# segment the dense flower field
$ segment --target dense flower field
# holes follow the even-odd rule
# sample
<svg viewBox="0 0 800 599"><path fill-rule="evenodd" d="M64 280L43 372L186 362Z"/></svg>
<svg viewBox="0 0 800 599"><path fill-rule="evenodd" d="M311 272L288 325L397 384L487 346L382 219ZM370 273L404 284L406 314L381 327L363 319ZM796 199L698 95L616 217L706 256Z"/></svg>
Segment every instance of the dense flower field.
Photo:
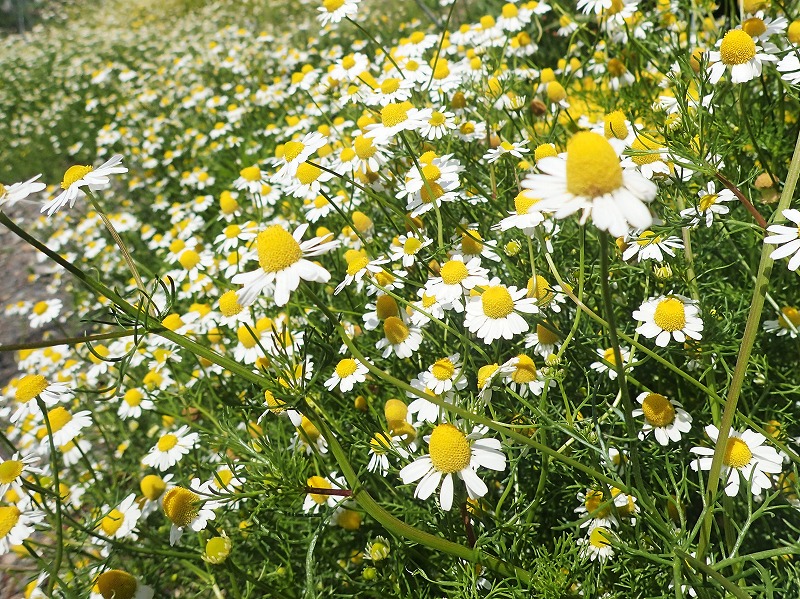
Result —
<svg viewBox="0 0 800 599"><path fill-rule="evenodd" d="M328 0L293 5L175 2L99 3L90 17L83 8L0 44L0 115L6 124L0 163L0 223L40 250L49 294L1 307L8 316L48 330L44 342L15 347L18 373L0 392L0 554L13 552L26 571L26 597L526 597L794 597L800 595L799 388L800 211L795 200L799 153L800 15L791 3L747 0L718 7L704 0L564 0L517 2L448 2L395 6L376 0ZM36 204L39 219L21 218L23 205Z"/></svg>

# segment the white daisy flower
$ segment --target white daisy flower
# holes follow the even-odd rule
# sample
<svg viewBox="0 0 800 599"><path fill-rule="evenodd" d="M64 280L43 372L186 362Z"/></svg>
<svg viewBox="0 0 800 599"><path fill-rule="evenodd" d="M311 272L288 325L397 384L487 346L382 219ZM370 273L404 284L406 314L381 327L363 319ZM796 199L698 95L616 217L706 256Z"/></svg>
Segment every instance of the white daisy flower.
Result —
<svg viewBox="0 0 800 599"><path fill-rule="evenodd" d="M232 283L244 285L238 294L239 303L244 306L250 306L267 286L275 285L273 298L277 306L283 306L288 302L291 292L297 289L301 280L325 283L330 279L330 273L323 267L304 258L320 255L338 246L338 241L325 241L325 237L316 237L310 240L301 242L302 237L309 225L305 222L291 234L281 225L273 225L258 234L256 244L260 269L236 275L232 279Z"/></svg>
<svg viewBox="0 0 800 599"><path fill-rule="evenodd" d="M81 188L86 187L94 192L106 188L109 183L109 175L125 173L129 170L121 165L122 155L117 154L95 169L90 166L74 165L67 170L61 183L62 193L42 206L41 212L51 216L67 204L72 208L76 200L86 194Z"/></svg>
<svg viewBox="0 0 800 599"><path fill-rule="evenodd" d="M504 365L510 371L504 376L510 388L524 398L529 392L535 395L541 395L545 384L531 357L524 354L519 355L507 361Z"/></svg>
<svg viewBox="0 0 800 599"><path fill-rule="evenodd" d="M642 262L648 260L655 260L663 263L665 254L671 257L675 256L674 249L683 249L683 243L678 237L672 236L665 237L657 234L650 230L646 230L640 233L632 232L625 237L625 242L628 244L622 255L623 260L628 261L635 258L637 262Z"/></svg>
<svg viewBox="0 0 800 599"><path fill-rule="evenodd" d="M34 465L39 463L39 457L32 453L22 454L16 451L11 458L0 461L0 497L3 497L8 490L12 489L20 496L24 496L24 492L21 483L24 473L41 473L41 470Z"/></svg>
<svg viewBox="0 0 800 599"><path fill-rule="evenodd" d="M691 430L692 417L684 410L679 402L669 399L658 393L643 392L637 397L637 401L641 404L641 408L634 409L632 413L633 417L644 416L645 422L639 434L639 439L643 439L652 431L659 445L665 446L672 442L679 442L683 434Z"/></svg>
<svg viewBox="0 0 800 599"><path fill-rule="evenodd" d="M543 200L542 211L553 211L556 219L564 218L578 211L582 211L582 225L590 215L596 227L618 237L625 235L631 228L644 229L650 228L653 218L646 204L655 199L657 187L634 169L622 169L618 155L624 148L624 143L616 139L608 140L600 134L585 131L574 134L568 143L566 156L562 155L542 158L536 165L544 174L529 174L522 183L522 188L529 189Z"/></svg>
<svg viewBox="0 0 800 599"><path fill-rule="evenodd" d="M408 405L407 410L410 423L417 425L426 422L432 423L440 421L442 414L442 409L436 404L409 391L406 395L412 400ZM422 373L410 381L410 385L415 389L422 392L427 395L437 396L439 400L448 403L454 403L455 394L452 389L445 391L438 395L426 384L430 373L426 372Z"/></svg>
<svg viewBox="0 0 800 599"><path fill-rule="evenodd" d="M460 233L460 250L465 259L470 259L474 257L481 257L496 262L501 260L497 252L498 248L498 243L497 239L485 240L478 231L479 224L474 223L464 226ZM454 243L459 241L458 234L453 239Z"/></svg>
<svg viewBox="0 0 800 599"><path fill-rule="evenodd" d="M358 7L360 0L322 0L322 6L317 8L320 14L316 15L318 19L323 26L333 23L339 23L342 19L352 17L356 15L358 11Z"/></svg>
<svg viewBox="0 0 800 599"><path fill-rule="evenodd" d="M34 509L22 508L18 505L12 505L8 506L0 506L0 556L9 552L11 547L18 546L31 537L35 531L33 525L37 524L43 521L45 517L44 513Z"/></svg>
<svg viewBox="0 0 800 599"><path fill-rule="evenodd" d="M124 597L132 599L152 599L154 595L154 588L143 584L134 576L122 570L115 569L103 571L96 579L94 583L99 592L92 591L89 599L104 599L107 597Z"/></svg>
<svg viewBox="0 0 800 599"><path fill-rule="evenodd" d="M417 326L410 323L407 326L399 317L391 316L384 320L383 331L384 329L384 336L376 345L376 349L383 349L382 357L387 358L394 353L399 358L407 358L417 351L422 341L421 329Z"/></svg>
<svg viewBox="0 0 800 599"><path fill-rule="evenodd" d="M593 13L598 15L605 11L607 11L612 8L613 2L612 0L578 0L576 8L585 14L589 14Z"/></svg>
<svg viewBox="0 0 800 599"><path fill-rule="evenodd" d="M433 240L421 233L417 234L412 232L405 235L402 235L393 242L390 248L390 260L393 262L401 262L404 268L409 268L414 264L417 258L417 254L424 248L432 244Z"/></svg>
<svg viewBox="0 0 800 599"><path fill-rule="evenodd" d="M142 464L165 471L172 467L180 461L184 455L188 454L192 450L199 440L199 434L191 431L188 425L184 425L173 433L166 433L160 437L156 445L152 447L146 456L141 460Z"/></svg>
<svg viewBox="0 0 800 599"><path fill-rule="evenodd" d="M318 513L322 505L326 504L333 509L344 500L347 495L342 491L346 491L346 483L343 477L337 476L335 472L326 477L314 475L307 480L307 493L302 508L305 513Z"/></svg>
<svg viewBox="0 0 800 599"><path fill-rule="evenodd" d="M0 208L6 205L10 207L32 194L41 192L47 187L44 183L37 181L41 176L40 174L24 182L15 183L7 186L0 184Z"/></svg>
<svg viewBox="0 0 800 599"><path fill-rule="evenodd" d="M371 438L369 454L371 456L367 466L368 471L377 473L385 477L388 472L390 465L389 454L397 454L403 459L408 459L409 455L408 451L404 448L404 443L398 439L392 438L388 433L378 433Z"/></svg>
<svg viewBox="0 0 800 599"><path fill-rule="evenodd" d="M488 492L488 488L475 472L479 466L502 472L506 467L506 459L498 439L483 439L483 430L476 428L471 435L466 435L453 424L444 423L436 426L431 434L426 440L429 445L429 454L417 459L399 472L404 485L420 480L415 490L415 497L425 500L435 492L441 481L440 504L442 509L448 511L452 508L454 487L453 473L464 481L469 498L476 499L482 497Z"/></svg>
<svg viewBox="0 0 800 599"><path fill-rule="evenodd" d="M500 221L494 228L504 231L514 228L520 229L526 235L532 238L535 234L536 227L544 221L544 215L538 210L547 207L546 203L543 204L541 198L535 197L531 190L524 190L518 194L514 199L514 203L515 211L509 212L509 216Z"/></svg>
<svg viewBox="0 0 800 599"><path fill-rule="evenodd" d="M465 292L469 292L477 286L488 284L488 270L480 266L480 257L474 257L465 262L465 258L460 255L453 255L449 261L441 265L439 272L440 276L429 279L425 286L427 293L435 296L438 302L449 305L458 312L464 311L462 303Z"/></svg>
<svg viewBox="0 0 800 599"><path fill-rule="evenodd" d="M431 392L435 395L440 395L454 388L460 390L464 388L467 384L466 376L462 373L460 361L460 354L456 353L448 357L440 359L430 366L428 370L421 375L420 379Z"/></svg>
<svg viewBox="0 0 800 599"><path fill-rule="evenodd" d="M381 143L388 141L401 131L422 129L426 124L432 111L428 109L420 110L413 107L410 102L390 103L381 109L381 124L369 125L369 130L364 137L375 138Z"/></svg>
<svg viewBox="0 0 800 599"><path fill-rule="evenodd" d="M327 389L331 391L338 386L342 392L349 392L354 388L355 384L365 382L369 370L366 365L351 358L346 358L339 361L335 369L333 374L324 384Z"/></svg>
<svg viewBox="0 0 800 599"><path fill-rule="evenodd" d="M769 320L764 322L763 326L765 331L781 336L789 335L792 339L797 338L800 333L800 312L796 307L790 306L785 306L780 309L781 315L775 320Z"/></svg>
<svg viewBox="0 0 800 599"><path fill-rule="evenodd" d="M443 106L437 110L433 110L419 131L420 136L430 141L441 139L457 128L455 120L455 114L446 110Z"/></svg>
<svg viewBox="0 0 800 599"><path fill-rule="evenodd" d="M306 161L313 154L327 143L326 138L318 132L309 132L300 141L292 140L284 143L283 148L283 154L280 158L278 164L280 168L272 178L278 182L292 179L296 174L298 166Z"/></svg>
<svg viewBox="0 0 800 599"><path fill-rule="evenodd" d="M334 295L338 295L345 287L356 281L359 291L360 291L365 276L370 277L383 271L383 265L389 262L389 259L383 258L378 258L370 261L365 253L356 252L348 261L348 266L345 278L339 284L334 291Z"/></svg>
<svg viewBox="0 0 800 599"><path fill-rule="evenodd" d="M720 215L729 214L730 208L723 203L736 201L736 197L730 189L724 188L717 193L715 183L712 181L707 184L706 188L702 189L698 192L699 201L695 207L685 209L680 212L680 216L686 218L691 218L689 225L693 227L697 225L704 220L706 227L710 227L714 219L714 215Z"/></svg>
<svg viewBox="0 0 800 599"><path fill-rule="evenodd" d="M36 400L37 396L42 400L46 407L50 408L61 402L68 402L73 396L69 387L63 383L51 383L42 375L36 374L23 376L16 384L14 395L15 400L20 404L10 418L11 423L15 423L39 411Z"/></svg>
<svg viewBox="0 0 800 599"><path fill-rule="evenodd" d="M591 369L599 373L606 373L610 380L615 380L618 374L614 365L616 364L614 347L603 349L598 349L594 350L603 361L599 361L593 362L590 366ZM620 352L623 363L626 369L631 370L632 368L628 365L631 359L631 355L630 348L624 346L620 346Z"/></svg>
<svg viewBox="0 0 800 599"><path fill-rule="evenodd" d="M740 474L747 481L751 481L751 491L754 496L771 487L772 483L768 475L781 473L783 458L774 448L764 445L766 438L762 435L748 429L740 433L734 430L730 431L724 454L722 471L720 480L724 482L726 495L732 497L738 494L740 485ZM715 449L697 446L689 450L697 456L690 465L693 470L710 470ZM716 443L719 433L718 427L709 424L704 430L712 442Z"/></svg>
<svg viewBox="0 0 800 599"><path fill-rule="evenodd" d="M119 505L113 509L106 505L102 508L101 512L105 514L99 522L99 530L107 537L113 539L121 539L129 537L135 540L136 536L133 532L142 513L138 506L135 493L130 493Z"/></svg>
<svg viewBox="0 0 800 599"><path fill-rule="evenodd" d="M780 259L793 255L788 264L789 270L794 271L800 267L800 210L794 209L787 209L782 212L783 216L796 224L792 227L781 225L770 225L766 230L774 235L765 238L764 243L780 245L769 255L773 260Z"/></svg>
<svg viewBox="0 0 800 599"><path fill-rule="evenodd" d="M779 72L782 73L781 78L793 85L800 83L800 59L796 53L792 52L783 57L778 63L776 67Z"/></svg>
<svg viewBox="0 0 800 599"><path fill-rule="evenodd" d="M418 217L444 202L454 201L458 197L456 191L460 185L460 179L458 173L464 170L460 163L449 155L439 157L422 155L419 162L419 170L415 165L405 177L405 189L396 194L398 198L407 197L407 209L412 217Z"/></svg>
<svg viewBox="0 0 800 599"><path fill-rule="evenodd" d="M500 338L511 339L516 335L526 332L529 328L528 324L517 312L528 314L534 314L539 312L536 298L526 298L527 290L514 287L507 287L501 284L499 279L496 278L489 282L480 295L471 297L466 306L465 327L475 334L487 345Z"/></svg>
<svg viewBox="0 0 800 599"><path fill-rule="evenodd" d="M633 318L642 322L635 331L650 339L655 338L656 345L665 348L671 339L679 343L684 343L687 337L697 340L702 338L703 323L699 315L699 309L695 301L687 297L675 294L654 297L644 302L639 309L633 312Z"/></svg>
<svg viewBox="0 0 800 599"><path fill-rule="evenodd" d="M709 68L709 82L716 85L726 70L730 66L732 83L742 83L747 82L761 75L763 62L776 62L777 58L767 53L761 52L762 48L749 34L740 29L728 30L723 39L717 42L718 51L708 51Z"/></svg>
<svg viewBox="0 0 800 599"><path fill-rule="evenodd" d="M602 563L611 558L614 554L610 541L614 535L607 527L600 526L589 529L587 537L578 539L577 542L581 547L582 556L588 556L591 561L597 561Z"/></svg>
<svg viewBox="0 0 800 599"><path fill-rule="evenodd" d="M219 507L218 502L211 499L212 495L207 483L200 484L199 478L193 478L188 488L177 486L170 488L164 495L162 501L163 512L172 523L170 534L170 545L174 546L181 538L186 528L190 528L196 532L204 530L209 520L214 520L216 516L213 510Z"/></svg>
<svg viewBox="0 0 800 599"><path fill-rule="evenodd" d="M60 405L46 412L52 434L53 443L56 447L65 446L76 438L82 429L92 425L91 412L87 410L82 411L72 414ZM48 446L48 432L46 424L43 423L39 429L38 434L41 435L42 441L44 447Z"/></svg>
<svg viewBox="0 0 800 599"><path fill-rule="evenodd" d="M519 142L513 142L503 141L495 148L488 150L482 159L487 161L488 163L492 163L496 161L505 154L510 154L515 157L522 159L524 153L528 153L529 149L525 147L528 143L528 140L524 140Z"/></svg>
<svg viewBox="0 0 800 599"><path fill-rule="evenodd" d="M142 391L136 388L133 388L126 391L121 400L117 413L121 420L125 420L129 418L133 418L138 419L142 414L144 410L149 411L154 409L155 405L153 401L145 397Z"/></svg>
<svg viewBox="0 0 800 599"><path fill-rule="evenodd" d="M534 353L546 359L552 354L556 354L562 344L560 338L555 332L539 323L537 323L535 332L526 334L524 338L525 348L528 349L532 348Z"/></svg>

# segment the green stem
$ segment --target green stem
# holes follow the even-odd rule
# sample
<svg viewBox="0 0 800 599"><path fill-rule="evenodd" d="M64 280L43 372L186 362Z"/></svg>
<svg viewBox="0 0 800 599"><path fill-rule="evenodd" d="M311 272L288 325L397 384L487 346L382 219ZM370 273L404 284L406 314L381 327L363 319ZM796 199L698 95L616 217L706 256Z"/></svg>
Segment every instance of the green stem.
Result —
<svg viewBox="0 0 800 599"><path fill-rule="evenodd" d="M712 507L718 489L724 456L751 353L758 331L766 293L768 287L773 261L770 256L774 248L764 243L761 254L751 305L735 367L728 390L709 475L705 501L706 506L697 553L698 559L702 559L708 546L712 525L713 511ZM800 172L800 134L797 141L784 188L775 213L780 219L784 209L788 207L792 199Z"/></svg>
<svg viewBox="0 0 800 599"><path fill-rule="evenodd" d="M17 351L52 347L60 345L77 345L100 340L121 338L136 335L136 331L132 330L123 330L106 333L96 334L79 337L72 337L20 344L8 345L0 345L0 352Z"/></svg>
<svg viewBox="0 0 800 599"><path fill-rule="evenodd" d="M62 506L58 462L58 456L54 442L53 437L52 429L47 408L45 404L37 395L36 402L43 415L47 433L50 450L50 459L55 492L56 510L55 514L56 552L52 565L47 590L47 596L52 597L63 559L64 544L63 539L62 514Z"/></svg>

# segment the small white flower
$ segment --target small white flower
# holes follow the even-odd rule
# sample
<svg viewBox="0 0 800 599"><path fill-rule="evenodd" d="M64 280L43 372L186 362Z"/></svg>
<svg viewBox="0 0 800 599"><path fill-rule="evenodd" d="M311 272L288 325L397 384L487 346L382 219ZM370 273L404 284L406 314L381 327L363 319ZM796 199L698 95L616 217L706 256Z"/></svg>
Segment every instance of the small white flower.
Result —
<svg viewBox="0 0 800 599"><path fill-rule="evenodd" d="M733 192L725 188L717 192L714 181L708 183L705 189L701 189L697 194L699 199L697 203L696 207L688 208L681 211L680 215L685 218L691 218L690 226L697 226L701 221L705 221L706 227L710 227L714 219L714 215L722 215L730 213L730 208L724 204L727 202L735 201L736 197Z"/></svg>
<svg viewBox="0 0 800 599"><path fill-rule="evenodd" d="M133 531L142 513L137 504L135 494L131 493L116 507L112 509L108 506L104 506L102 512L104 515L100 521L99 528L105 536L114 539L121 539L129 537L135 540L136 536Z"/></svg>
<svg viewBox="0 0 800 599"><path fill-rule="evenodd" d="M613 534L609 529L602 526L597 526L589 530L587 537L576 540L582 549L582 554L589 557L591 561L597 561L601 563L614 556L614 552L609 540L613 539Z"/></svg>
<svg viewBox="0 0 800 599"><path fill-rule="evenodd" d="M393 353L399 358L407 358L417 351L422 341L422 335L419 327L410 323L407 326L398 316L390 316L384 320L384 338L378 341L376 345L376 349L383 349L382 357L387 358Z"/></svg>
<svg viewBox="0 0 800 599"><path fill-rule="evenodd" d="M671 257L675 256L674 249L683 249L683 243L678 237L672 236L665 237L661 235L657 235L652 231L646 230L640 233L632 233L626 236L625 240L628 245L622 256L623 260L628 261L635 257L638 262L649 260L655 260L663 263L665 254Z"/></svg>
<svg viewBox="0 0 800 599"><path fill-rule="evenodd" d="M325 387L330 391L338 386L342 392L349 392L354 388L355 384L365 382L369 370L366 365L351 358L346 358L339 361L332 376L324 383Z"/></svg>
<svg viewBox="0 0 800 599"><path fill-rule="evenodd" d="M612 365L610 366L600 361L593 362L590 366L591 369L599 373L606 373L610 380L616 380L618 373L614 366L615 362L615 353L613 348L607 348L605 349L596 349L596 352L600 358ZM631 353L629 348L620 345L620 352L623 363L628 370L632 369L628 364L631 358Z"/></svg>
<svg viewBox="0 0 800 599"><path fill-rule="evenodd" d="M25 541L35 532L32 525L37 524L43 521L45 517L44 513L39 511L22 507L19 505L11 505L7 506L0 506L0 523L2 523L2 527L0 527L0 556L9 552L11 547L21 545Z"/></svg>
<svg viewBox="0 0 800 599"><path fill-rule="evenodd" d="M90 166L74 165L67 170L60 186L64 191L53 199L45 203L41 208L41 212L51 216L67 204L72 208L76 200L86 194L81 188L85 187L93 191L97 191L109 186L109 175L125 173L129 170L121 165L122 155L117 154L95 169Z"/></svg>
<svg viewBox="0 0 800 599"><path fill-rule="evenodd" d="M746 482L751 480L751 490L753 495L759 495L764 489L769 489L772 485L768 474L776 474L782 471L782 457L774 448L764 445L766 438L762 435L748 429L740 433L734 430L730 431L724 454L722 471L720 480L725 483L725 493L730 497L737 495L740 487L740 473ZM690 451L698 456L690 465L693 470L710 470L715 449L697 446ZM716 443L720 431L713 425L709 425L704 429L712 442Z"/></svg>
<svg viewBox="0 0 800 599"><path fill-rule="evenodd" d="M633 312L633 318L642 322L635 331L650 339L655 338L656 345L665 348L671 339L679 343L685 342L687 337L697 340L702 338L703 323L699 315L699 309L695 300L676 294L665 296L654 297L644 302L639 309Z"/></svg>
<svg viewBox="0 0 800 599"><path fill-rule="evenodd" d="M527 290L514 287L507 287L501 284L499 279L495 278L485 286L483 292L478 296L472 297L467 304L464 325L467 329L474 333L487 345L498 339L511 339L516 335L526 332L529 328L528 324L518 312L529 314L534 314L539 312L536 299L526 297Z"/></svg>
<svg viewBox="0 0 800 599"><path fill-rule="evenodd" d="M41 192L46 188L46 184L36 181L42 176L40 174L24 182L15 183L8 186L4 186L0 183L0 207L7 206L12 206L32 194Z"/></svg>
<svg viewBox="0 0 800 599"><path fill-rule="evenodd" d="M730 66L732 83L742 83L747 82L761 75L763 63L777 61L777 57L761 52L762 48L749 34L739 28L728 31L723 38L717 43L718 51L710 51L708 55L709 67L709 82L716 85L726 70Z"/></svg>
<svg viewBox="0 0 800 599"><path fill-rule="evenodd" d="M148 453L142 460L142 464L156 468L162 471L167 470L180 461L184 455L188 454L194 447L199 440L199 433L190 432L189 425L184 425L173 433L167 433L161 436L155 446L152 447Z"/></svg>
<svg viewBox="0 0 800 599"><path fill-rule="evenodd" d="M679 402L667 398L657 393L642 392L637 398L642 407L632 411L633 417L644 416L645 422L639 434L639 439L643 439L652 431L658 443L663 446L668 445L670 441L679 442L683 433L687 433L691 429L692 417L684 410Z"/></svg>

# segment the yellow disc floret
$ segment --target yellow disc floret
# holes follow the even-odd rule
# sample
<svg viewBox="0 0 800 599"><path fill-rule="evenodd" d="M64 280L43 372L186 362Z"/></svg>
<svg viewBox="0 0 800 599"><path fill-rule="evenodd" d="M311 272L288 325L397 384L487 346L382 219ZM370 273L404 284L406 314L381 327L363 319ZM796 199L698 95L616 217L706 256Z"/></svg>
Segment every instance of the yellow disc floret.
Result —
<svg viewBox="0 0 800 599"><path fill-rule="evenodd" d="M753 456L752 452L746 442L737 437L732 437L728 439L725 452L723 459L723 463L728 466L739 469L749 464Z"/></svg>
<svg viewBox="0 0 800 599"><path fill-rule="evenodd" d="M138 586L137 580L130 574L121 570L110 570L100 574L96 581L96 584L101 596L105 599L134 599Z"/></svg>
<svg viewBox="0 0 800 599"><path fill-rule="evenodd" d="M468 466L470 462L471 452L469 443L464 433L451 424L445 423L437 426L431 434L429 442L429 449L431 460L435 469L441 472L448 474L459 472Z"/></svg>
<svg viewBox="0 0 800 599"><path fill-rule="evenodd" d="M350 358L347 358L340 361L337 365L335 369L336 374L342 379L346 378L350 376L356 372L358 365L356 361Z"/></svg>
<svg viewBox="0 0 800 599"><path fill-rule="evenodd" d="M647 421L654 427L664 427L674 422L675 418L675 410L671 402L665 396L655 393L649 393L644 399L642 403L642 410Z"/></svg>
<svg viewBox="0 0 800 599"><path fill-rule="evenodd" d="M148 500L153 501L157 500L163 494L166 489L166 483L159 475L151 474L145 476L140 482L140 488L143 494Z"/></svg>
<svg viewBox="0 0 800 599"><path fill-rule="evenodd" d="M450 260L441 267L440 272L444 283L448 285L454 285L459 283L465 279L469 274L465 264L461 261L457 260Z"/></svg>
<svg viewBox="0 0 800 599"><path fill-rule="evenodd" d="M436 361L432 367L431 372L436 379L443 381L451 379L455 372L455 366L449 358L443 358Z"/></svg>
<svg viewBox="0 0 800 599"><path fill-rule="evenodd" d="M512 297L506 287L501 285L499 286L488 287L481 295L481 299L483 311L486 316L492 319L498 319L505 318L514 311L514 302Z"/></svg>
<svg viewBox="0 0 800 599"><path fill-rule="evenodd" d="M15 393L15 400L21 403L25 403L33 399L40 394L47 388L49 384L43 375L26 375L17 383L17 387Z"/></svg>
<svg viewBox="0 0 800 599"><path fill-rule="evenodd" d="M302 249L293 236L280 225L273 225L258 234L257 241L257 248L259 263L265 272L278 272L287 268L298 262L302 257Z"/></svg>
<svg viewBox="0 0 800 599"><path fill-rule="evenodd" d="M22 474L24 466L23 462L19 460L7 460L0 463L0 484L9 484L18 478Z"/></svg>
<svg viewBox="0 0 800 599"><path fill-rule="evenodd" d="M745 64L754 58L756 53L756 46L754 40L746 31L735 29L726 33L720 46L720 53L721 61L727 65L734 65Z"/></svg>
<svg viewBox="0 0 800 599"><path fill-rule="evenodd" d="M163 508L166 515L172 523L181 528L188 526L198 514L200 498L197 494L185 488L176 486L169 490L165 495L163 501Z"/></svg>
<svg viewBox="0 0 800 599"><path fill-rule="evenodd" d="M685 307L683 302L679 299L674 297L669 297L659 302L655 310L654 319L655 324L665 331L671 332L683 329L686 323Z"/></svg>
<svg viewBox="0 0 800 599"><path fill-rule="evenodd" d="M409 336L409 330L399 317L391 316L384 321L384 333L386 337L393 346L403 342Z"/></svg>
<svg viewBox="0 0 800 599"><path fill-rule="evenodd" d="M601 196L614 191L622 186L622 170L618 156L609 142L601 135L592 132L584 131L575 134L568 143L566 165L568 191L575 195L590 198Z"/></svg>
<svg viewBox="0 0 800 599"><path fill-rule="evenodd" d="M93 166L74 165L67 170L61 183L61 188L65 190L69 188L71 185L80 180L87 174L93 170Z"/></svg>

